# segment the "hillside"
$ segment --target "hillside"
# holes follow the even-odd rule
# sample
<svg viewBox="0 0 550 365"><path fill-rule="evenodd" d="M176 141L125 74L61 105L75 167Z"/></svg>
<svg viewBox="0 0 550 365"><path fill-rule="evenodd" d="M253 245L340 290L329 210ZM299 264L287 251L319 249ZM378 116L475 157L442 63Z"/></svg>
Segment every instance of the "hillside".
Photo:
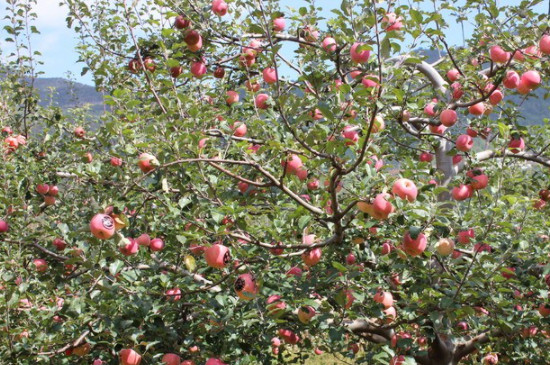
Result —
<svg viewBox="0 0 550 365"><path fill-rule="evenodd" d="M61 78L39 78L35 80L35 86L39 92L40 96L40 104L44 106L51 103L65 110L75 107L89 104L93 115L98 115L102 114L104 109L103 102L103 96L96 91L94 87L65 79Z"/></svg>

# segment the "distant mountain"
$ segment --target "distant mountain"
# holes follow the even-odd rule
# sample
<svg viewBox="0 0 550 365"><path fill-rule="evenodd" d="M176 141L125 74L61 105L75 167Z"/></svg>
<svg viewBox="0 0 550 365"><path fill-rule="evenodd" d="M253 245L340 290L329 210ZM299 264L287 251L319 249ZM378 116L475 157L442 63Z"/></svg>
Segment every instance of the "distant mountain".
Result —
<svg viewBox="0 0 550 365"><path fill-rule="evenodd" d="M65 79L61 78L36 78L34 84L40 95L40 105L45 106L52 104L60 107L65 110L86 105L90 105L92 114L98 116L102 114L104 110L103 96L96 91L94 87Z"/></svg>

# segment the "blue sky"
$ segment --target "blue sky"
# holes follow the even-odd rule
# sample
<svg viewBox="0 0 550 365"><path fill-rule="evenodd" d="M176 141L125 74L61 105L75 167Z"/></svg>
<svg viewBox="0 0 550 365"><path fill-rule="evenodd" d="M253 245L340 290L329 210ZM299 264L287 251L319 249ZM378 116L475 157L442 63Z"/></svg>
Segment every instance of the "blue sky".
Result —
<svg viewBox="0 0 550 365"><path fill-rule="evenodd" d="M75 50L77 39L73 31L66 28L66 9L59 7L59 0L39 0L36 10L38 17L36 25L41 33L33 38L33 47L42 53L41 59L45 64L39 68L45 73L43 77L67 77L67 72L71 72L76 81L92 85L92 79L90 75L80 76L82 64L77 63L78 55ZM462 36L459 24L453 24L447 32L449 44L462 44ZM331 17L330 9L340 6L340 0L316 0L316 6L325 9L321 15ZM289 5L297 9L307 3L302 0L281 0L281 7L284 12ZM4 54L9 47L4 41L5 34L0 31L0 48ZM425 9L432 9L431 1L425 1L421 7ZM0 14L4 14L5 0L0 0ZM537 8L541 11L545 11L547 6L546 1ZM466 25L466 38L472 30L472 25ZM519 1L507 0L499 3L518 4ZM6 20L1 20L2 28ZM288 52L292 52L290 48Z"/></svg>

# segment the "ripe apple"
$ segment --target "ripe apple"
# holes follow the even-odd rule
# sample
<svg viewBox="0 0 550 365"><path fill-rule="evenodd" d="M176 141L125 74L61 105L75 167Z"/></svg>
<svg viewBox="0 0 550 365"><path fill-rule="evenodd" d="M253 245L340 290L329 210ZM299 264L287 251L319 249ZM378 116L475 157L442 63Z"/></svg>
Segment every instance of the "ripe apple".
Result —
<svg viewBox="0 0 550 365"><path fill-rule="evenodd" d="M386 308L392 307L394 302L392 294L389 292L379 291L373 296L374 301L381 304Z"/></svg>
<svg viewBox="0 0 550 365"><path fill-rule="evenodd" d="M149 235L147 234L141 234L136 240L136 242L139 244L137 245L149 247L151 242L151 239Z"/></svg>
<svg viewBox="0 0 550 365"><path fill-rule="evenodd" d="M164 241L160 238L155 238L151 240L149 247L151 250L155 252L160 251L164 249L165 245Z"/></svg>
<svg viewBox="0 0 550 365"><path fill-rule="evenodd" d="M506 73L505 77L502 82L505 87L509 89L514 89L518 87L520 83L520 77L516 71L510 70Z"/></svg>
<svg viewBox="0 0 550 365"><path fill-rule="evenodd" d="M318 190L320 185L320 184L319 180L315 178L315 179L310 180L307 184L307 188L310 190Z"/></svg>
<svg viewBox="0 0 550 365"><path fill-rule="evenodd" d="M284 167L286 171L286 173L290 174L294 174L298 173L298 171L302 169L303 165L302 161L298 155L292 154L286 158L286 159L281 162L282 167Z"/></svg>
<svg viewBox="0 0 550 365"><path fill-rule="evenodd" d="M308 250L301 255L303 261L307 266L311 267L315 265L320 262L322 254L322 252L321 248L313 248L315 249Z"/></svg>
<svg viewBox="0 0 550 365"><path fill-rule="evenodd" d="M55 205L56 201L56 198L54 196L46 195L48 196L44 196L44 202L46 206L48 206Z"/></svg>
<svg viewBox="0 0 550 365"><path fill-rule="evenodd" d="M261 109L266 109L270 106L266 102L270 99L269 95L261 93L255 97L255 104L256 108Z"/></svg>
<svg viewBox="0 0 550 365"><path fill-rule="evenodd" d="M451 109L446 109L441 112L440 116L440 120L442 124L446 127L450 127L454 125L457 122L458 118L456 111Z"/></svg>
<svg viewBox="0 0 550 365"><path fill-rule="evenodd" d="M525 148L525 143L523 139L524 138L514 136L511 140L508 145L508 147L512 153L516 154L522 152Z"/></svg>
<svg viewBox="0 0 550 365"><path fill-rule="evenodd" d="M496 45L490 48L490 57L493 62L498 63L506 63L510 57L510 52L507 52L503 50L500 46Z"/></svg>
<svg viewBox="0 0 550 365"><path fill-rule="evenodd" d="M47 262L43 259L34 259L33 262L34 267L35 265L35 270L40 273L47 271L48 267L48 266Z"/></svg>
<svg viewBox="0 0 550 365"><path fill-rule="evenodd" d="M137 253L139 249L139 246L136 241L132 238L126 238L122 239L119 245L119 251L125 256L129 256L133 255Z"/></svg>
<svg viewBox="0 0 550 365"><path fill-rule="evenodd" d="M370 50L359 50L357 49L366 45L363 43L354 43L351 47L350 51L350 55L353 62L358 63L366 63L370 57Z"/></svg>
<svg viewBox="0 0 550 365"><path fill-rule="evenodd" d="M201 78L206 74L207 70L206 66L203 60L192 62L190 70L193 75L198 78Z"/></svg>
<svg viewBox="0 0 550 365"><path fill-rule="evenodd" d="M266 309L268 310L268 314L271 316L275 316L276 317L282 314L286 308L286 304L282 299L281 301L281 296L277 295L272 295L270 296L269 296L266 302L267 304Z"/></svg>
<svg viewBox="0 0 550 365"><path fill-rule="evenodd" d="M165 292L167 300L172 301L179 301L181 298L181 290L178 288L172 288L174 289L170 289Z"/></svg>
<svg viewBox="0 0 550 365"><path fill-rule="evenodd" d="M150 72L154 72L156 69L156 65L154 61L151 57L145 57L143 60L143 64L146 70Z"/></svg>
<svg viewBox="0 0 550 365"><path fill-rule="evenodd" d="M478 116L480 116L484 114L486 108L484 103L480 102L469 106L468 110L470 114Z"/></svg>
<svg viewBox="0 0 550 365"><path fill-rule="evenodd" d="M496 105L501 102L504 96L503 95L502 91L501 91L498 89L496 89L489 97L489 101L491 105Z"/></svg>
<svg viewBox="0 0 550 365"><path fill-rule="evenodd" d="M190 20L183 15L178 15L175 20L174 26L178 29L184 29L189 27L190 25Z"/></svg>
<svg viewBox="0 0 550 365"><path fill-rule="evenodd" d="M532 70L525 72L521 77L520 84L522 84L527 88L531 90L535 89L539 87L541 83L541 77L540 75L537 71Z"/></svg>
<svg viewBox="0 0 550 365"><path fill-rule="evenodd" d="M213 75L215 78L222 79L225 75L225 69L221 66L219 66L214 70Z"/></svg>
<svg viewBox="0 0 550 365"><path fill-rule="evenodd" d="M181 66L174 66L170 68L170 73L171 77L176 78L178 78L183 72L183 67Z"/></svg>
<svg viewBox="0 0 550 365"><path fill-rule="evenodd" d="M115 157L111 157L110 162L110 164L114 167L118 167L122 165L122 159Z"/></svg>
<svg viewBox="0 0 550 365"><path fill-rule="evenodd" d="M231 256L229 248L223 245L219 244L215 244L205 249L204 255L205 259L210 267L221 269L225 267L231 260Z"/></svg>
<svg viewBox="0 0 550 365"><path fill-rule="evenodd" d="M167 353L162 357L161 362L165 364L166 365L180 365L181 360L180 356L177 355L172 353Z"/></svg>
<svg viewBox="0 0 550 365"><path fill-rule="evenodd" d="M307 305L309 306L304 306L300 307L297 314L299 321L303 323L304 324L308 324L311 320L316 314L316 313L315 309L311 306Z"/></svg>
<svg viewBox="0 0 550 365"><path fill-rule="evenodd" d="M375 198L373 202L373 217L377 219L382 220L387 219L389 215L394 211L393 205L387 199L391 196L386 193L379 193Z"/></svg>
<svg viewBox="0 0 550 365"><path fill-rule="evenodd" d="M50 188L48 184L38 184L36 187L36 191L41 195L46 195L49 191Z"/></svg>
<svg viewBox="0 0 550 365"><path fill-rule="evenodd" d="M96 238L101 239L108 239L112 237L115 232L115 224L113 219L111 216L104 214L96 214L92 219L90 223L90 229L92 233Z"/></svg>
<svg viewBox="0 0 550 365"><path fill-rule="evenodd" d="M383 312L386 318L385 322L388 324L392 323L396 318L397 314L395 307L391 307L384 309Z"/></svg>
<svg viewBox="0 0 550 365"><path fill-rule="evenodd" d="M356 260L356 258L354 254L353 253L349 253L346 257L346 264L351 265L355 264Z"/></svg>
<svg viewBox="0 0 550 365"><path fill-rule="evenodd" d="M55 238L52 244L55 246L58 251L61 251L65 249L66 247L66 243L60 238Z"/></svg>
<svg viewBox="0 0 550 365"><path fill-rule="evenodd" d="M301 278L302 274L302 270L299 267L295 266L294 266L287 271L286 275L287 277L292 276L296 277L297 278Z"/></svg>
<svg viewBox="0 0 550 365"><path fill-rule="evenodd" d="M379 87L379 80L378 76L374 75L367 75L366 77L362 78L361 82L365 88L375 88Z"/></svg>
<svg viewBox="0 0 550 365"><path fill-rule="evenodd" d="M458 80L460 77L460 72L456 69L452 69L448 71L446 75L450 82L454 82Z"/></svg>
<svg viewBox="0 0 550 365"><path fill-rule="evenodd" d="M202 38L200 34L197 31L193 30L188 30L184 38L184 42L189 46L190 45L195 45L200 42Z"/></svg>
<svg viewBox="0 0 550 365"><path fill-rule="evenodd" d="M264 81L269 84L272 84L277 82L278 78L276 69L271 67L267 67L269 68L265 68L262 73Z"/></svg>
<svg viewBox="0 0 550 365"><path fill-rule="evenodd" d="M216 15L221 17L222 16L226 15L228 11L228 7L227 2L226 4L224 0L213 0L212 3L212 10Z"/></svg>
<svg viewBox="0 0 550 365"><path fill-rule="evenodd" d="M124 349L119 352L120 361L120 365L140 365L142 359L141 355L132 349Z"/></svg>
<svg viewBox="0 0 550 365"><path fill-rule="evenodd" d="M454 155L452 159L453 165L455 165L459 164L462 160L463 159L461 155Z"/></svg>
<svg viewBox="0 0 550 365"><path fill-rule="evenodd" d="M443 256L447 256L451 255L454 251L454 249L455 245L453 240L448 238L442 238L437 242L436 247L436 249L439 254Z"/></svg>
<svg viewBox="0 0 550 365"><path fill-rule="evenodd" d="M143 153L139 155L138 166L141 170L143 173L147 173L155 169L155 167L159 165L159 163L156 157L148 153Z"/></svg>
<svg viewBox="0 0 550 365"><path fill-rule="evenodd" d="M240 98L238 93L236 91L230 90L226 92L226 103L229 105L231 105L235 103L238 103Z"/></svg>
<svg viewBox="0 0 550 365"><path fill-rule="evenodd" d="M487 175L483 173L480 169L475 169L468 172L467 175L473 180L470 184L473 189L476 190L484 189L488 185L489 179Z"/></svg>
<svg viewBox="0 0 550 365"><path fill-rule="evenodd" d="M245 123L238 121L236 121L233 125L233 135L237 137L243 137L246 135L247 131L247 127Z"/></svg>
<svg viewBox="0 0 550 365"><path fill-rule="evenodd" d="M541 52L542 53L546 55L550 54L550 36L546 34L544 35L543 35L539 41L539 48Z"/></svg>
<svg viewBox="0 0 550 365"><path fill-rule="evenodd" d="M430 162L432 161L434 156L431 153L427 152L422 152L419 157L419 160L422 162Z"/></svg>
<svg viewBox="0 0 550 365"><path fill-rule="evenodd" d="M468 330L469 327L467 322L463 321L457 323L457 328L460 330L464 331Z"/></svg>
<svg viewBox="0 0 550 365"><path fill-rule="evenodd" d="M273 337L271 340L271 345L274 347L279 347L281 344L281 342L279 338L277 337Z"/></svg>
<svg viewBox="0 0 550 365"><path fill-rule="evenodd" d="M342 132L342 135L346 141L346 145L352 145L356 144L359 139L359 134L357 130L356 130L354 126L345 126Z"/></svg>
<svg viewBox="0 0 550 365"><path fill-rule="evenodd" d="M404 236L403 243L403 250L408 254L414 257L421 255L425 251L427 244L427 240L426 236L422 233L418 234L415 240L410 236L410 232L408 230Z"/></svg>
<svg viewBox="0 0 550 365"><path fill-rule="evenodd" d="M240 299L247 300L251 300L255 298L259 291L259 288L257 284L256 279L254 275L249 273L239 275L234 284L234 288L236 293Z"/></svg>
<svg viewBox="0 0 550 365"><path fill-rule="evenodd" d="M451 84L452 96L454 100L458 100L459 99L464 95L464 90L463 92L462 86L459 82L455 82Z"/></svg>
<svg viewBox="0 0 550 365"><path fill-rule="evenodd" d="M286 329L279 329L278 331L279 337L280 337L287 343L291 345L297 344L300 340L300 337L293 332L293 331Z"/></svg>
<svg viewBox="0 0 550 365"><path fill-rule="evenodd" d="M85 130L81 127L76 127L74 130L74 135L78 138L84 138L85 134Z"/></svg>
<svg viewBox="0 0 550 365"><path fill-rule="evenodd" d="M387 13L386 13L382 21L382 22L381 26L387 31L397 31L401 30L403 26L402 19L401 17L398 17L395 13L389 12Z"/></svg>
<svg viewBox="0 0 550 365"><path fill-rule="evenodd" d="M472 197L473 193L473 189L470 185L460 184L460 185L453 188L452 191L452 198L458 201L462 201Z"/></svg>
<svg viewBox="0 0 550 365"><path fill-rule="evenodd" d="M543 189L539 191L539 196L541 199L542 200L546 202L550 201L550 189Z"/></svg>
<svg viewBox="0 0 550 365"><path fill-rule="evenodd" d="M474 144L473 138L466 134L461 134L456 140L456 147L459 151L466 152L470 151L472 148Z"/></svg>
<svg viewBox="0 0 550 365"><path fill-rule="evenodd" d="M334 38L333 38L329 36L325 37L321 44L323 49L328 52L332 52L336 51L337 47L337 44Z"/></svg>
<svg viewBox="0 0 550 365"><path fill-rule="evenodd" d="M418 190L415 183L408 179L402 178L395 181L392 188L392 193L399 196L401 199L405 199L411 202L415 202L418 192Z"/></svg>
<svg viewBox="0 0 550 365"><path fill-rule="evenodd" d="M286 26L286 22L284 17L281 16L274 19L273 20L273 30L276 32L283 32Z"/></svg>
<svg viewBox="0 0 550 365"><path fill-rule="evenodd" d="M436 106L438 101L437 98L433 98L424 108L424 113L429 116L433 118L436 114Z"/></svg>

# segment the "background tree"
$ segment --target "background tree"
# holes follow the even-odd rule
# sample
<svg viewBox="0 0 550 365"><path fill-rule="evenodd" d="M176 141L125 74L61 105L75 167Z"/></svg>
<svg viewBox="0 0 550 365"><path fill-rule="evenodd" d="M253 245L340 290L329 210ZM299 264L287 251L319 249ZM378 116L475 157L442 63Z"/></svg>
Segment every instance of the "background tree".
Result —
<svg viewBox="0 0 550 365"><path fill-rule="evenodd" d="M354 363L407 364L548 363L548 230L548 120L526 127L517 108L548 76L548 17L534 12L535 0L504 7L493 1L468 1L462 6L401 2L345 1L324 20L314 1L298 9L283 9L277 1L247 0L222 1L62 1L71 10L67 22L81 37L80 55L110 109L98 122L79 109L63 116L58 109L37 107L33 93L34 57L28 44L33 2L11 0L7 29L18 51L29 49L29 56L13 55L2 80L2 123L4 127L0 235L2 295L2 357L13 363L167 363L239 364L301 362L314 350L352 358ZM464 47L450 47L445 37L449 22L472 21L477 29ZM441 59L428 64L421 47L439 50Z"/></svg>

